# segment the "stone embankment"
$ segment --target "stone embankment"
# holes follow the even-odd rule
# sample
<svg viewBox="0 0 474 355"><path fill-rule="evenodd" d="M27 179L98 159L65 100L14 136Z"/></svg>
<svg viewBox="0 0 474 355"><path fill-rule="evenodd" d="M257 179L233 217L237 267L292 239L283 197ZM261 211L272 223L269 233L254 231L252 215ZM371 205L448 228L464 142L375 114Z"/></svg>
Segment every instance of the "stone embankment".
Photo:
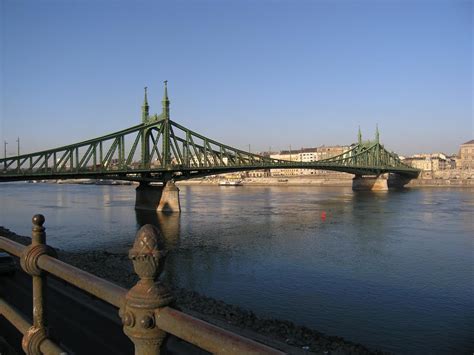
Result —
<svg viewBox="0 0 474 355"><path fill-rule="evenodd" d="M316 186L339 187L348 187L352 186L352 181L353 175L341 173L328 173L330 174L307 175L299 176L277 177L249 177L242 179L243 185L261 186L259 185L280 186ZM177 185L217 185L220 180L225 178L218 176L216 177L178 181Z"/></svg>
<svg viewBox="0 0 474 355"><path fill-rule="evenodd" d="M244 185L255 186L306 186L329 187L351 187L354 175L345 173L327 172L311 175L271 177L246 177L241 179ZM450 169L452 170L430 171L425 171L421 173L418 179L411 180L405 187L474 187L474 171L468 170ZM85 179L72 179L68 180L45 180L40 182L64 184L85 184L108 185L138 185L137 182L124 181ZM225 179L225 175L179 181L176 185L217 185L221 180Z"/></svg>
<svg viewBox="0 0 474 355"><path fill-rule="evenodd" d="M342 173L327 173L329 174L306 175L298 176L276 177L258 177L242 178L243 185L260 186L306 186L329 187L352 187L352 180L355 175ZM467 171L461 172L458 170L444 170L446 171L428 172L423 172L418 179L413 179L404 187L474 187L474 172ZM181 185L217 185L221 178L217 177L215 178L205 178L180 181L176 184Z"/></svg>
<svg viewBox="0 0 474 355"><path fill-rule="evenodd" d="M411 181L404 187L469 187L474 188L474 179L416 179Z"/></svg>
<svg viewBox="0 0 474 355"><path fill-rule="evenodd" d="M424 171L419 175L418 179L414 179L410 181L411 182L405 186L410 187L474 187L474 171L470 170L450 169L449 170L429 171Z"/></svg>
<svg viewBox="0 0 474 355"><path fill-rule="evenodd" d="M317 353L322 354L384 354L379 351L372 351L362 345L350 342L336 336L328 336L315 330L302 326L297 325L289 321L259 317L252 312L199 294L193 291L180 288L173 288L172 291L176 298L176 308L208 322L250 338L262 342L291 354ZM137 282L137 277L133 270L132 265L126 254L122 253L111 253L106 251L68 252L61 250L57 250L59 259L98 276L116 283L124 287L129 288ZM22 244L26 245L30 243L30 238L18 235L5 228L0 227L0 236L6 237Z"/></svg>

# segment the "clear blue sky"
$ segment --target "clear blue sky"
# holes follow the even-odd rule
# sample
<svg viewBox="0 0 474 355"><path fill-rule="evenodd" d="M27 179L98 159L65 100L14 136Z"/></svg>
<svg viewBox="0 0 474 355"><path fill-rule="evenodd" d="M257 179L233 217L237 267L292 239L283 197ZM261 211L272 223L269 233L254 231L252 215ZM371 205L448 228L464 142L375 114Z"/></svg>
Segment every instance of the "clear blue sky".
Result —
<svg viewBox="0 0 474 355"><path fill-rule="evenodd" d="M12 155L16 150L16 138L20 136L23 153L88 139L139 123L144 85L149 87L151 111L160 112L163 79L169 81L172 119L209 137L239 148L251 146L251 150L281 149L350 143L356 140L359 124L365 137L372 137L377 122L381 131L381 140L388 148L401 154L442 151L448 153L457 152L460 144L473 138L473 3L469 1L406 0L368 1L300 1L206 0L182 1L58 0L1 0L1 106L0 139L8 141L8 150Z"/></svg>

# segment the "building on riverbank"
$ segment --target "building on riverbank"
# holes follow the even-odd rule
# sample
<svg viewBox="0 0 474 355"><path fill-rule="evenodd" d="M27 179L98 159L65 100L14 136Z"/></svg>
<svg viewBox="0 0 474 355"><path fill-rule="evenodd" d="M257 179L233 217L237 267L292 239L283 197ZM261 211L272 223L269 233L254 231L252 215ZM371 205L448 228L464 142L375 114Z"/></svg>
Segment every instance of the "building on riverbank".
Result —
<svg viewBox="0 0 474 355"><path fill-rule="evenodd" d="M456 161L454 157L447 155L443 153L431 153L427 154L416 154L409 157L405 157L403 161L407 164L424 172L428 171L433 172L443 170L448 170L456 168Z"/></svg>
<svg viewBox="0 0 474 355"><path fill-rule="evenodd" d="M459 152L459 164L460 164L459 168L462 170L473 170L474 168L474 140L471 140L462 144L461 144Z"/></svg>
<svg viewBox="0 0 474 355"><path fill-rule="evenodd" d="M297 162L313 162L326 159L343 153L349 149L349 146L324 146L310 148L302 148L298 150L284 150L276 154L270 154L271 158ZM270 176L294 176L309 175L330 174L334 172L310 169L270 169Z"/></svg>
<svg viewBox="0 0 474 355"><path fill-rule="evenodd" d="M349 146L323 146L325 145L319 147L284 150L279 152L265 152L257 153L260 155L270 157L270 158L296 162L313 162L329 158L343 153L349 149ZM336 172L322 170L308 169L287 169L274 169L254 170L243 173L236 173L243 178L259 178L282 177L282 176L291 177L314 175L322 175L341 174Z"/></svg>
<svg viewBox="0 0 474 355"><path fill-rule="evenodd" d="M443 180L453 180L453 182L464 181L469 185L474 178L474 139L461 145L459 155L449 155L441 152L435 153L421 153L406 157L399 156L403 162L413 167L422 170L418 180L436 180L437 185ZM317 179L322 179L322 184L328 184L333 185L335 180L340 180L342 184L346 183L350 174L346 174L338 172L319 170L294 168L296 169L278 169L254 170L246 172L239 172L231 174L227 174L225 178L248 178L253 179L251 183L257 183L270 184L274 183L274 179L285 178L301 178L298 180L294 180L294 184L312 184L318 181ZM338 145L334 146L323 146L317 147L285 150L278 152L262 152L258 154L276 159L297 162L314 162L329 158L343 153L351 148L347 146ZM311 178L307 181L303 179Z"/></svg>
<svg viewBox="0 0 474 355"><path fill-rule="evenodd" d="M472 186L474 179L474 139L460 145L459 155L449 155L442 153L416 154L412 156L403 158L404 163L421 170L419 177L411 182L410 185L448 185L450 186L455 185Z"/></svg>

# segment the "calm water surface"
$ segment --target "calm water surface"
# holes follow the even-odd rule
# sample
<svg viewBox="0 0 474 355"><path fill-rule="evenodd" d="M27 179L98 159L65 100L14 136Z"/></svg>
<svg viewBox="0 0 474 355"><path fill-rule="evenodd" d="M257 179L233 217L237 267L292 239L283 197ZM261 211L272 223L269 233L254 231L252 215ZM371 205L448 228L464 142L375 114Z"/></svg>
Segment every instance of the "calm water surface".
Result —
<svg viewBox="0 0 474 355"><path fill-rule="evenodd" d="M166 277L170 282L254 311L260 315L286 319L375 348L398 353L472 353L474 349L474 264L473 260L474 210L474 189L416 189L399 192L379 193L356 193L347 188L285 187L249 187L181 186L182 213L169 216L135 212L133 208L135 195L134 186L107 186L10 183L0 185L1 212L0 224L20 234L30 235L32 214L39 213L45 214L49 244L63 249L76 250L104 249L114 252L128 250L139 224L154 223L160 226L172 251L167 261Z"/></svg>

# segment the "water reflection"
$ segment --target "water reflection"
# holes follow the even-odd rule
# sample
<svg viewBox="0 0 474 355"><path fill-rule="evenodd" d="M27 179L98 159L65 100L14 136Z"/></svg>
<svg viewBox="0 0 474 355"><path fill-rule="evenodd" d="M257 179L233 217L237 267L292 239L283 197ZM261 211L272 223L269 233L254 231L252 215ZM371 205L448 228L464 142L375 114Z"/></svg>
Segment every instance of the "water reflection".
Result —
<svg viewBox="0 0 474 355"><path fill-rule="evenodd" d="M180 213L169 213L152 211L140 210L135 210L136 218L137 223L140 227L146 224L151 224L157 226L161 233L164 239L165 247L169 250L175 249L178 246L180 237Z"/></svg>
<svg viewBox="0 0 474 355"><path fill-rule="evenodd" d="M383 233L385 220L377 218L386 214L390 214L389 206L386 202L389 197L389 193L380 194L379 192L363 191L357 191L352 194L352 199L348 205L351 206L350 211L350 223L355 227L355 231L361 236L369 234L378 234Z"/></svg>

